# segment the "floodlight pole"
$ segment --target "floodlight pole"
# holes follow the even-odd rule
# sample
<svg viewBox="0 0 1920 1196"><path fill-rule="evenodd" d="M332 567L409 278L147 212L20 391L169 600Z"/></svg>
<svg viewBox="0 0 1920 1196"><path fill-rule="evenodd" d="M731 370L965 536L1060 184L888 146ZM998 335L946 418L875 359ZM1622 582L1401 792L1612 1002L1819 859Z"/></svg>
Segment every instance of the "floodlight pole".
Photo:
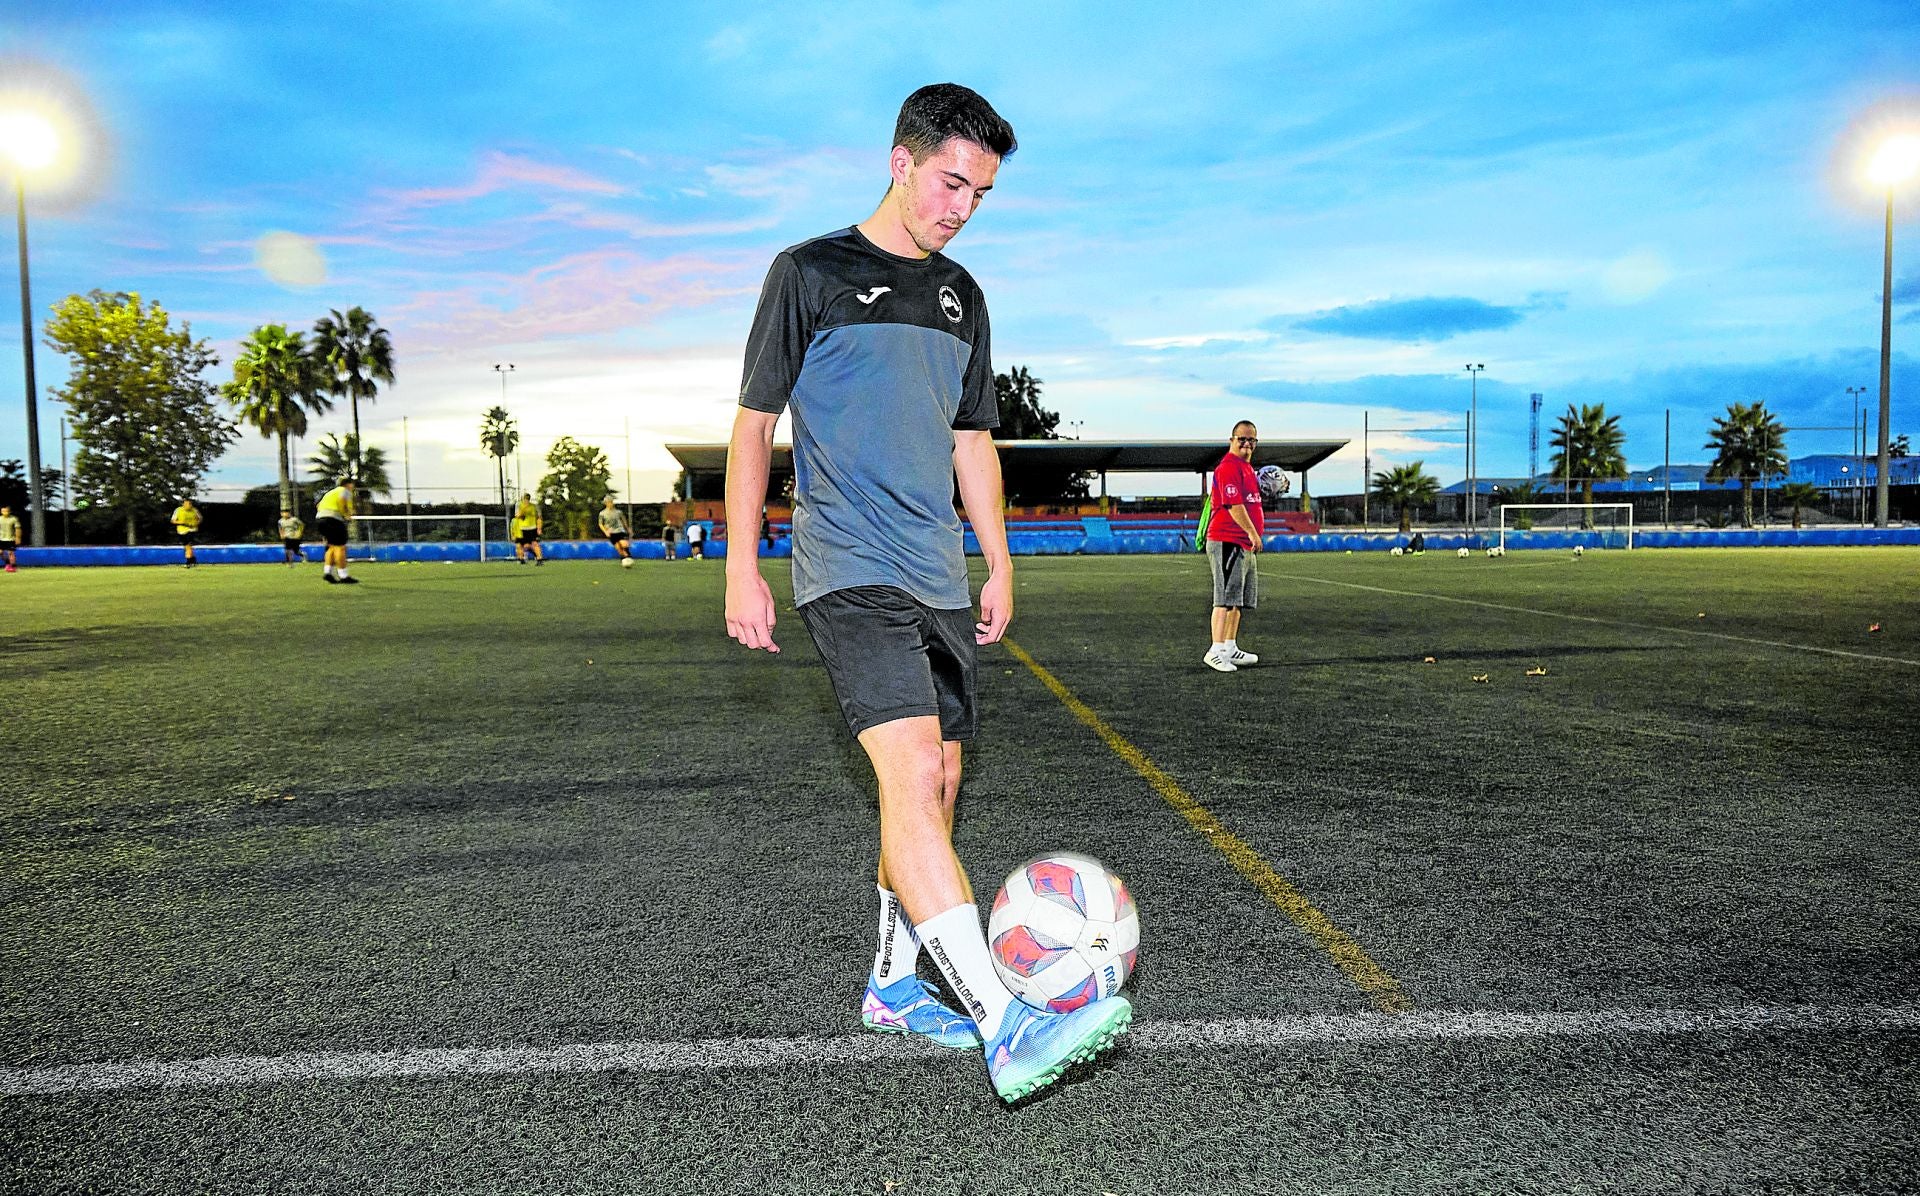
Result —
<svg viewBox="0 0 1920 1196"><path fill-rule="evenodd" d="M1669 407L1665 412L1665 438L1663 450L1663 525L1671 529L1670 511L1671 477L1670 451L1671 445L1671 411Z"/></svg>
<svg viewBox="0 0 1920 1196"><path fill-rule="evenodd" d="M18 248L25 390L31 546L45 547L45 504L43 500L39 438L37 420L37 390L32 326L27 224L23 177L16 176Z"/></svg>
<svg viewBox="0 0 1920 1196"><path fill-rule="evenodd" d="M1469 531L1474 524L1475 492L1477 481L1477 377L1485 368L1484 362L1463 366L1470 375L1471 384L1467 445L1468 497L1467 512Z"/></svg>
<svg viewBox="0 0 1920 1196"><path fill-rule="evenodd" d="M1369 427L1370 411L1363 410L1363 471L1361 492L1362 506L1362 532L1370 530L1369 523L1370 460Z"/></svg>
<svg viewBox="0 0 1920 1196"><path fill-rule="evenodd" d="M1850 430L1852 437L1850 448L1854 465L1863 468L1865 451L1865 429L1862 417L1860 396L1868 392L1866 387L1849 386L1845 388L1853 402L1853 418ZM1863 488L1864 477L1856 477L1854 489L1860 493L1856 493L1856 513L1864 524L1864 514L1860 500Z"/></svg>
<svg viewBox="0 0 1920 1196"><path fill-rule="evenodd" d="M66 422L64 416L60 422L61 458L61 479L63 491L62 516L63 546L70 546L71 500L71 487L67 453L67 437Z"/></svg>
<svg viewBox="0 0 1920 1196"><path fill-rule="evenodd" d="M1880 358L1878 443L1875 497L1875 526L1880 529L1889 526L1890 414L1890 361L1893 223L1893 187L1889 183L1885 208L1885 233L1883 266L1881 352ZM23 277L24 281L24 236L23 232Z"/></svg>

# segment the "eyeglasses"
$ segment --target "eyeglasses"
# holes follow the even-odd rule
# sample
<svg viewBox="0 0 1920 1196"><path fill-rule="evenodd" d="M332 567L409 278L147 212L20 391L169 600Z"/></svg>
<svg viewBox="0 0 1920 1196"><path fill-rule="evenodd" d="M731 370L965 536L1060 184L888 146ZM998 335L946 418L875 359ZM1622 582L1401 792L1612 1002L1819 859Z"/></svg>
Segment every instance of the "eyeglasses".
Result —
<svg viewBox="0 0 1920 1196"><path fill-rule="evenodd" d="M1235 436L1232 441L1241 444L1258 444L1258 437Z"/></svg>

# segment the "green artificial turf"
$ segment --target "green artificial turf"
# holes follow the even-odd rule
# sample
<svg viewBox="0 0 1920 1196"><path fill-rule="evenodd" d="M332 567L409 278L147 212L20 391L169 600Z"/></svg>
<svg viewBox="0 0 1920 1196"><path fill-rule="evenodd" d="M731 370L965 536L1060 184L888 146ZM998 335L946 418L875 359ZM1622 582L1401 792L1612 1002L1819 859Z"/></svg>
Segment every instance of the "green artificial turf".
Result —
<svg viewBox="0 0 1920 1196"><path fill-rule="evenodd" d="M21 571L0 580L0 1067L301 1052L850 1035L873 935L871 784L772 562L781 655L752 655L724 638L718 562L359 565L357 588L272 566ZM1263 663L1233 676L1206 670L1206 568L1200 556L1020 559L1013 639L1360 945L1421 1010L1552 1011L1910 1003L1920 970L1913 730L1920 694L1920 554L1908 549L1732 549L1417 557L1272 553L1240 639ZM1846 1190L1917 1185L1914 1033L1865 1030L1714 1038L1359 1044L1118 1056L1011 1113L991 1099L978 1061L959 1056L760 1071L369 1080L0 1099L0 1183L17 1190L786 1191L1063 1191ZM1131 993L1142 1025L1370 1012L1368 996L1003 648L982 652L982 714L955 842L983 897L1020 860L1061 847L1095 853L1124 875L1141 905L1146 941Z"/></svg>

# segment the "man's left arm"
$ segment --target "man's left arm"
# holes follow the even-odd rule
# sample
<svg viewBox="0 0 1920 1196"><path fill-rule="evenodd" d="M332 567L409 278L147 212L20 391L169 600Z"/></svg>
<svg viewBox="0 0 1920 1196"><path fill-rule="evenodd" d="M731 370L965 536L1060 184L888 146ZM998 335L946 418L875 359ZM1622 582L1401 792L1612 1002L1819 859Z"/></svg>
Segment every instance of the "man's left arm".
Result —
<svg viewBox="0 0 1920 1196"><path fill-rule="evenodd" d="M982 645L1000 641L1013 616L1012 565L1004 524L1002 475L999 459L989 431L956 430L953 456L955 475L965 510L990 571L980 593L980 620L976 624L976 642Z"/></svg>

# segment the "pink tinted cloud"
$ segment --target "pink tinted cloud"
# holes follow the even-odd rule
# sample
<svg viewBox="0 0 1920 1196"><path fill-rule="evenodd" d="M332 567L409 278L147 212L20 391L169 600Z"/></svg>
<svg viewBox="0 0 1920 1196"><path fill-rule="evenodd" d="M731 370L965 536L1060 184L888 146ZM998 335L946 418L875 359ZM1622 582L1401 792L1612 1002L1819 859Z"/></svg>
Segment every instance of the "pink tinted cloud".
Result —
<svg viewBox="0 0 1920 1196"><path fill-rule="evenodd" d="M407 328L409 343L423 352L459 351L610 332L646 324L665 313L758 292L757 261L681 255L660 259L648 258L623 250L599 250L573 255L488 286L417 292L411 301L391 311L393 326Z"/></svg>
<svg viewBox="0 0 1920 1196"><path fill-rule="evenodd" d="M393 207L399 209L464 202L514 188L619 196L625 189L617 184L582 171L491 150L484 156L473 179L462 185L439 188L420 188L390 193L385 197Z"/></svg>

